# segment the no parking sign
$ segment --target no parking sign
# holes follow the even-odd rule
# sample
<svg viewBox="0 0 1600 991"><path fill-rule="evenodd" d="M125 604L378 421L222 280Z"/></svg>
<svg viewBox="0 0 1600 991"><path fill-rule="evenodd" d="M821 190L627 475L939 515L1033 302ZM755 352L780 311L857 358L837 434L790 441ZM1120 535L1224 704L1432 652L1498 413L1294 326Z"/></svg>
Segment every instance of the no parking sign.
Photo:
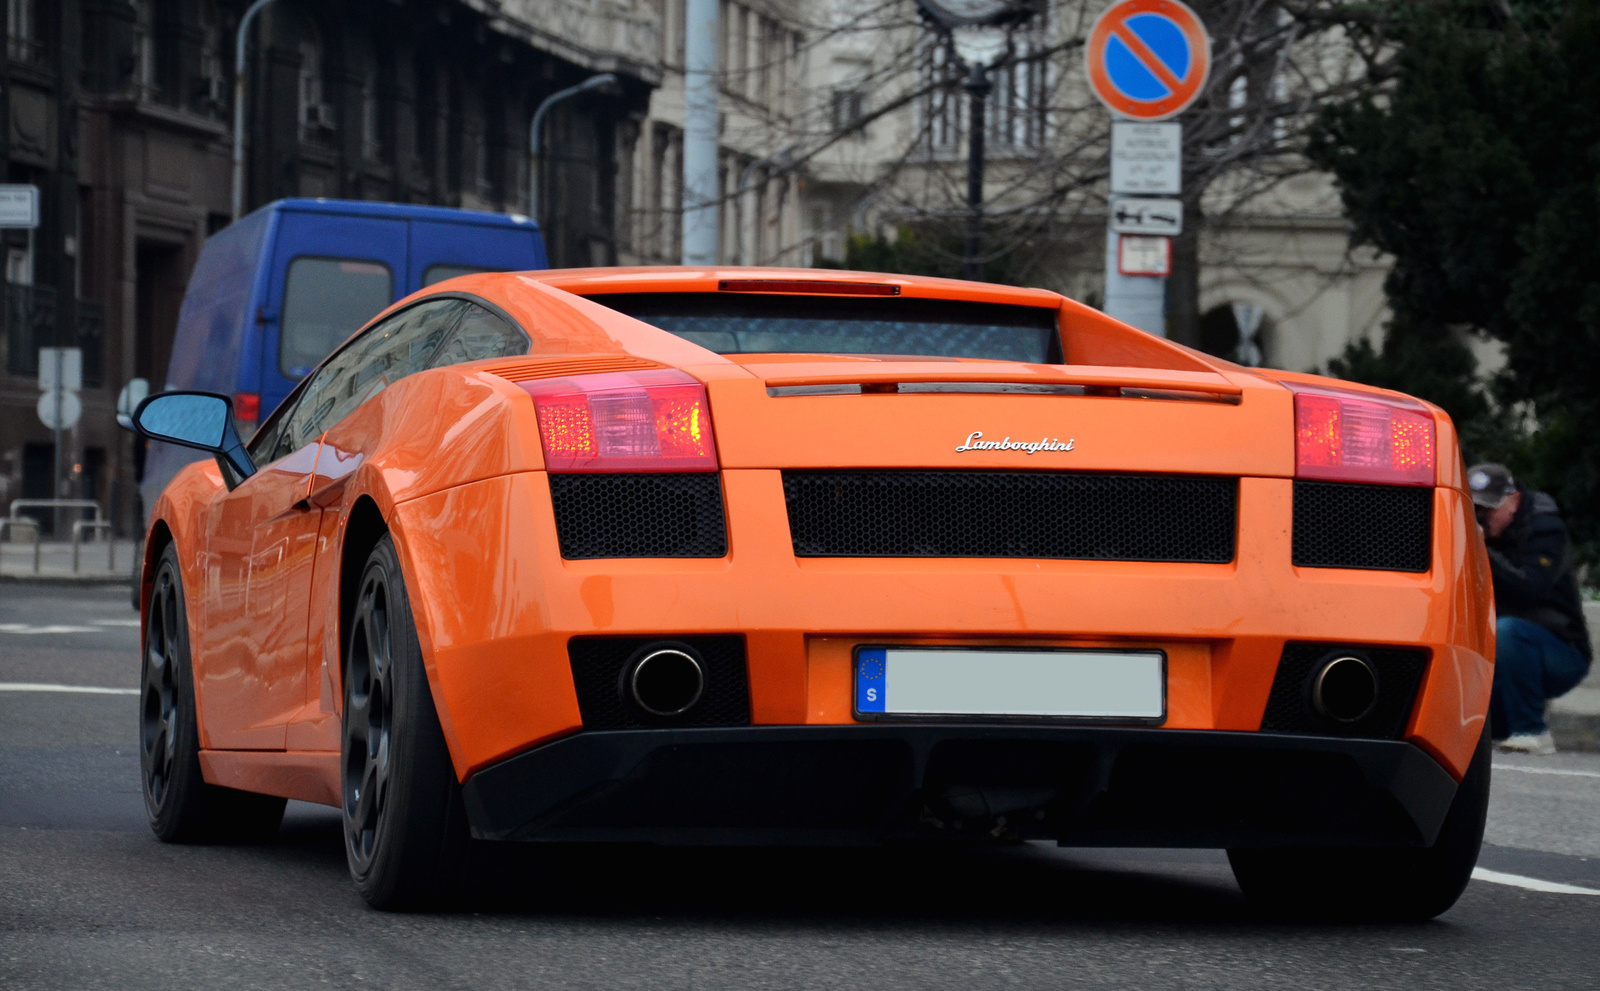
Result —
<svg viewBox="0 0 1600 991"><path fill-rule="evenodd" d="M1177 0L1118 0L1099 17L1090 33L1086 50L1086 64L1091 88L1116 116L1149 122L1177 115L1202 93L1210 70L1210 40L1203 24L1191 9Z"/></svg>

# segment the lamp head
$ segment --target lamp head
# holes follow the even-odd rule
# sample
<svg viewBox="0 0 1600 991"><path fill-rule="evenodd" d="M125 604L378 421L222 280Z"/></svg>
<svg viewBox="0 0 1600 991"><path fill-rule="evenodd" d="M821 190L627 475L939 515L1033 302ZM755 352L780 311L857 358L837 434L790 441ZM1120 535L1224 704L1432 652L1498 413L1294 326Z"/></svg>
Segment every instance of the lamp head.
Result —
<svg viewBox="0 0 1600 991"><path fill-rule="evenodd" d="M593 92L607 96L615 96L620 94L622 89L620 79L613 73L602 73L588 78L579 85L583 92Z"/></svg>
<svg viewBox="0 0 1600 991"><path fill-rule="evenodd" d="M940 30L946 32L957 27L979 25L995 25L1024 21L1037 14L1043 5L1039 0L916 0L921 14Z"/></svg>

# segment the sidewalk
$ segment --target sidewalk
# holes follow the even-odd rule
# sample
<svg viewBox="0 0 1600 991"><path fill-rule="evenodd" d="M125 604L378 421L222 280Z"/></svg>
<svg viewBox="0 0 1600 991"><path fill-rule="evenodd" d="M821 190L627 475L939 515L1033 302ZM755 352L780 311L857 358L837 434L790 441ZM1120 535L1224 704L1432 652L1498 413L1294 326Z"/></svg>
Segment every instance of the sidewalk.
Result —
<svg viewBox="0 0 1600 991"><path fill-rule="evenodd" d="M111 581L125 583L130 580L137 543L131 540L91 541L80 544L78 568L74 572L71 541L45 540L40 548L38 573L34 572L34 549L31 541L0 543L0 581L30 581L98 584ZM108 567L108 550L114 548L114 569Z"/></svg>
<svg viewBox="0 0 1600 991"><path fill-rule="evenodd" d="M1600 751L1600 664L1592 666L1587 678L1569 693L1550 702L1547 711L1547 721L1560 749L1567 750ZM1584 611L1595 655L1600 658L1600 602L1584 602Z"/></svg>

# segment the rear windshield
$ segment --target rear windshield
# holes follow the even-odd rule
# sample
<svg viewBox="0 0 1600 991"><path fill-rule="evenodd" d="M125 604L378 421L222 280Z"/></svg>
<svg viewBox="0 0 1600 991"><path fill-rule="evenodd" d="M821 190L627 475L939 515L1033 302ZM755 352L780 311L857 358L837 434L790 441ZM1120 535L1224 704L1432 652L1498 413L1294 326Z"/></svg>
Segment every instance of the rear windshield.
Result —
<svg viewBox="0 0 1600 991"><path fill-rule="evenodd" d="M717 293L600 294L593 300L720 354L763 353L808 353L996 359L1036 363L1061 363L1062 355L1055 308L893 297L864 299L814 296Z"/></svg>
<svg viewBox="0 0 1600 991"><path fill-rule="evenodd" d="M336 347L393 301L393 277L389 267L376 261L336 258L297 257L291 262L287 275L280 334L279 368L292 381L303 377Z"/></svg>

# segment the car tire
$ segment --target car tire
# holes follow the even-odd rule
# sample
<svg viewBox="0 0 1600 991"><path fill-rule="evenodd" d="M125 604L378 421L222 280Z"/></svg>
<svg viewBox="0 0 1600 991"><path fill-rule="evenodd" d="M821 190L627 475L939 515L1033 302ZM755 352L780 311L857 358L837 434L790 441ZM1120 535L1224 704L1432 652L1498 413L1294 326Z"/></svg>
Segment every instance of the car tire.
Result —
<svg viewBox="0 0 1600 991"><path fill-rule="evenodd" d="M251 793L205 783L202 772L191 652L183 584L175 547L169 543L159 559L147 609L142 646L140 705L140 746L142 790L150 826L160 840L177 843L261 841L277 834L286 803L284 798Z"/></svg>
<svg viewBox="0 0 1600 991"><path fill-rule="evenodd" d="M1476 864L1484 831L1490 793L1491 741L1486 727L1472 761L1458 788L1433 846L1424 848L1305 848L1229 850L1229 858L1237 881L1249 900L1266 912L1293 917L1362 921L1425 921L1446 912L1462 894Z"/></svg>
<svg viewBox="0 0 1600 991"><path fill-rule="evenodd" d="M411 608L392 538L385 535L370 554L363 569L347 635L343 679L341 806L344 820L344 843L350 872L362 897L372 906L392 911L438 907L456 895L470 842L462 795L426 678Z"/></svg>

